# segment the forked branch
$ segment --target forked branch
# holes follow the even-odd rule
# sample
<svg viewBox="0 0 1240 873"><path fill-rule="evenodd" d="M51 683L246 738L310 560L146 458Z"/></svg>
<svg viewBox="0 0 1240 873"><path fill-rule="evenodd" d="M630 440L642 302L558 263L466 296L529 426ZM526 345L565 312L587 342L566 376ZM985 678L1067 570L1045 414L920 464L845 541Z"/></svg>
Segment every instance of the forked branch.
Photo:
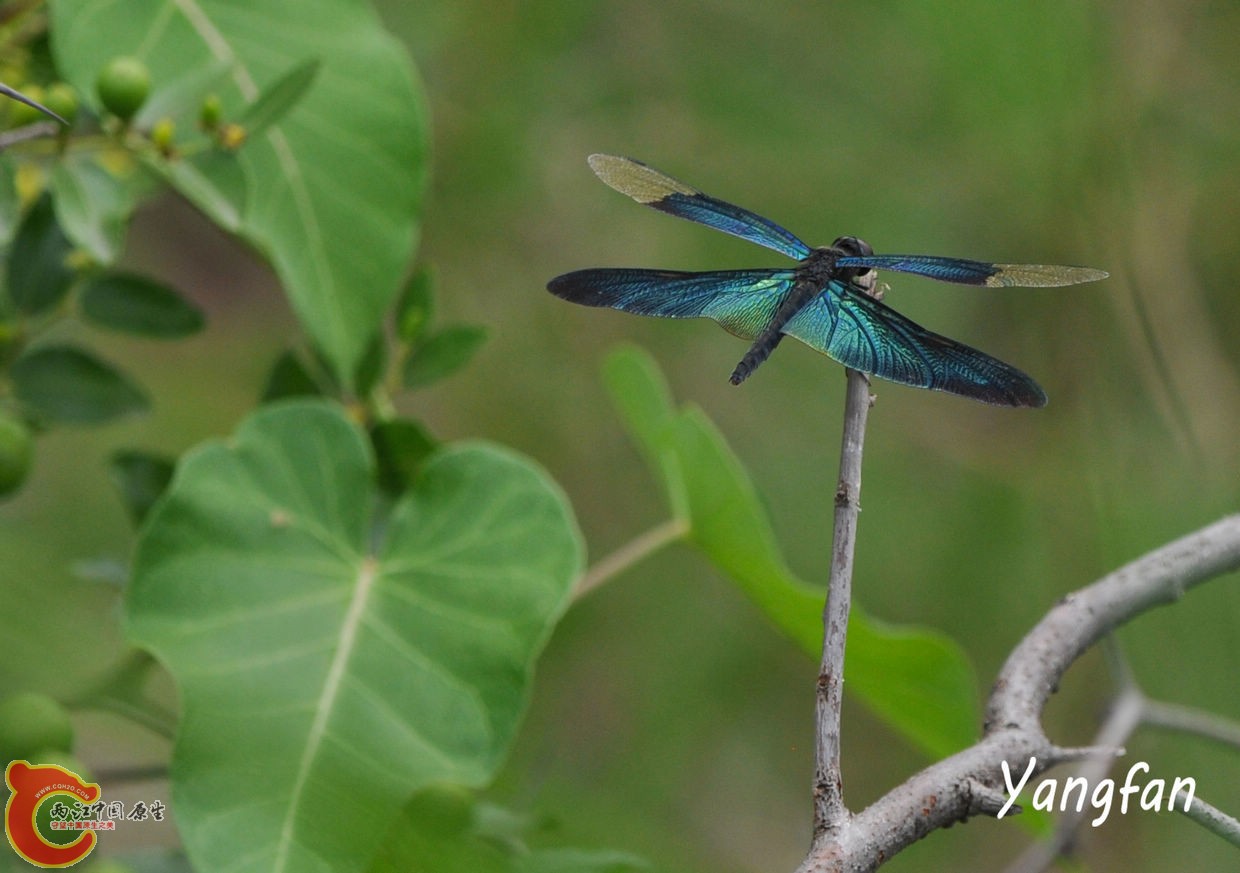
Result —
<svg viewBox="0 0 1240 873"><path fill-rule="evenodd" d="M1054 606L1014 649L997 678L987 704L983 735L977 744L923 770L859 813L841 816L830 830L817 835L797 873L870 872L901 850L932 831L979 814L995 815L1005 799L1002 764L1021 774L1034 758L1033 776L1058 763L1080 757L1079 751L1055 747L1046 736L1040 720L1043 708L1069 666L1100 638L1152 607L1176 601L1196 585L1240 567L1240 515L1232 515L1150 553L1067 597Z"/></svg>

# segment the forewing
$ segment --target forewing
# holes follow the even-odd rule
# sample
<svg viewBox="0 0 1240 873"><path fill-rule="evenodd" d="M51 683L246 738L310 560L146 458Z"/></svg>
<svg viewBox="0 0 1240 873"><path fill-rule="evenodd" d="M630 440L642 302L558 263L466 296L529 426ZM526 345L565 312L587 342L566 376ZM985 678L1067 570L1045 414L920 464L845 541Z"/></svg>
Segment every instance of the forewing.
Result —
<svg viewBox="0 0 1240 873"><path fill-rule="evenodd" d="M563 299L587 306L608 307L640 315L674 318L708 317L715 320L731 333L751 340L769 323L776 309L792 287L795 274L794 270L768 270L689 272L617 268L597 268L577 271L559 276L548 283L548 291Z"/></svg>
<svg viewBox="0 0 1240 873"><path fill-rule="evenodd" d="M998 405L1038 407L1045 405L1047 396L1032 378L1017 369L982 352L928 330L852 286L834 280L783 327L783 331L846 366L888 380L912 386L951 393Z"/></svg>
<svg viewBox="0 0 1240 873"><path fill-rule="evenodd" d="M767 219L727 202L711 197L636 160L612 155L594 154L588 158L591 168L605 184L639 202L673 215L697 222L772 249L799 260L808 256L812 249L785 229Z"/></svg>
<svg viewBox="0 0 1240 873"><path fill-rule="evenodd" d="M1109 274L1103 271L1085 267L1058 265L998 264L955 258L914 255L868 255L840 257L836 262L837 267L870 268L908 273L957 284L996 287L1056 287L1106 279Z"/></svg>

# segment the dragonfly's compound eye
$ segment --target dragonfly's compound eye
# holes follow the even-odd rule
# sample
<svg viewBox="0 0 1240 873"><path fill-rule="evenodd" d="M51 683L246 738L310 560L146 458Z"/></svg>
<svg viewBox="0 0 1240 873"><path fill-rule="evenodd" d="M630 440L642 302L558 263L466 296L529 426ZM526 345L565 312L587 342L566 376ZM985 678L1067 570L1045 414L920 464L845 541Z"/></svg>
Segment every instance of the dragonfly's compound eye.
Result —
<svg viewBox="0 0 1240 873"><path fill-rule="evenodd" d="M871 246L863 240L850 236L845 236L835 240L832 247L838 249L848 256L868 256L873 254L873 250Z"/></svg>

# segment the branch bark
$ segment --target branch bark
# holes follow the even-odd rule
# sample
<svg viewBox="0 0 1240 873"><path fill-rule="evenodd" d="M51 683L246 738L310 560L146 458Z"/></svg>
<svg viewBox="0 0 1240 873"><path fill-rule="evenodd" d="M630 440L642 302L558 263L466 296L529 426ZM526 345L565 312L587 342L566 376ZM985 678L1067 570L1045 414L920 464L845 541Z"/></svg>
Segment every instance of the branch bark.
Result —
<svg viewBox="0 0 1240 873"><path fill-rule="evenodd" d="M873 399L869 392L869 378L863 373L846 368L847 381L839 475L835 499L831 565L823 618L824 634L822 658L816 685L815 725L815 752L813 845L829 840L847 823L849 812L844 804L840 752L840 733L846 636L851 603L851 584L857 520L860 510L861 469L866 425ZM871 271L853 280L867 293L881 299L884 286L877 285L875 272Z"/></svg>
<svg viewBox="0 0 1240 873"><path fill-rule="evenodd" d="M1146 555L1059 601L1014 649L997 678L987 705L983 736L977 744L923 770L815 842L797 873L860 873L874 870L896 853L932 831L981 813L995 815L1005 799L1001 767L1005 761L1015 773L1023 773L1031 758L1037 758L1031 778L1057 763L1079 757L1077 752L1052 745L1041 725L1041 711L1067 669L1082 653L1109 632L1154 606L1175 602L1197 584L1240 567L1240 515L1232 515Z"/></svg>
<svg viewBox="0 0 1240 873"><path fill-rule="evenodd" d="M835 500L832 559L828 589L824 610L824 633L823 652L816 687L816 724L813 841L828 839L846 824L849 813L844 803L840 759L840 732L846 636L851 600L851 585L855 539L859 507L861 467L865 429L871 400L868 378L860 372L848 370L840 471Z"/></svg>

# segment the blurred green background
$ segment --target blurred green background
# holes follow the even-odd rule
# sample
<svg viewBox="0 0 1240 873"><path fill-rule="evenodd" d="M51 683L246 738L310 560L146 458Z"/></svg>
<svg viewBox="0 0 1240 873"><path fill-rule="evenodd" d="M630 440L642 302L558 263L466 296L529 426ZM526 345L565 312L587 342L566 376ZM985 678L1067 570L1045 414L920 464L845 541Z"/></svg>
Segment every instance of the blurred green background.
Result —
<svg viewBox="0 0 1240 873"><path fill-rule="evenodd" d="M584 160L594 150L635 156L710 193L767 215L814 245L857 234L881 252L922 252L1000 261L1088 264L1112 272L1106 283L1060 289L972 290L890 275L887 301L916 320L1030 372L1052 398L1046 410L1007 410L878 382L867 446L855 595L877 618L935 626L959 640L974 660L983 691L1015 642L1059 596L1240 505L1240 262L1235 241L1240 233L1240 4L1221 2L879 3L861 7L815 2L387 2L378 6L417 62L429 99L435 143L420 257L436 265L444 318L486 324L493 338L467 372L400 403L444 438L481 436L518 447L545 464L571 497L594 559L664 519L661 497L607 405L597 366L612 343L632 339L655 352L680 399L704 406L751 469L793 566L807 579L825 579L844 383L840 366L789 342L740 389L726 379L746 347L709 322L667 322L569 306L542 290L552 275L592 265L719 269L788 264L776 254L640 207L597 182ZM541 816L547 841L629 849L672 871L792 870L809 843L813 663L777 635L721 577L690 552L676 548L637 567L574 606L551 642L516 755L492 795ZM107 667L119 645L115 588L74 578L75 561L125 557L131 534L104 472L109 450L133 445L175 452L230 430L256 400L267 367L299 333L268 270L183 205L167 199L140 214L130 244L130 262L172 280L210 310L204 335L176 346L117 340L109 355L140 375L156 399L152 416L96 430L57 431L40 441L36 472L20 499L0 507L0 690L30 687L67 694ZM1120 639L1149 694L1240 718L1240 595L1234 575L1135 622ZM1091 870L1235 869L1235 851L1178 816L1131 813L1084 833L1079 852ZM844 714L845 793L855 809L928 762L855 703ZM1195 776L1201 797L1240 812L1238 756L1195 739L1143 731L1128 744L1127 762L1148 760L1155 776ZM1018 826L981 821L932 835L883 869L1001 869L1029 838ZM1099 657L1089 654L1069 676L1047 715L1054 741L1086 743L1106 708L1111 683ZM90 718L81 756L90 764L160 753L115 722Z"/></svg>

